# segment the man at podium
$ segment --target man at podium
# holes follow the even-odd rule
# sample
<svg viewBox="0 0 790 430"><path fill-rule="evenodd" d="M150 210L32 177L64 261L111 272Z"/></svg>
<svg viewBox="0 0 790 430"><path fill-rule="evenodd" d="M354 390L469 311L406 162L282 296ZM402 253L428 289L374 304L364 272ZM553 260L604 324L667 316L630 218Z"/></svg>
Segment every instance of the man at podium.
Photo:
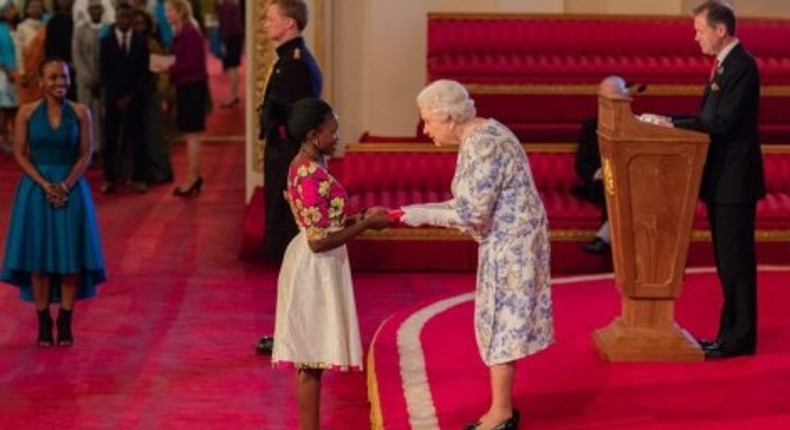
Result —
<svg viewBox="0 0 790 430"><path fill-rule="evenodd" d="M700 198L706 203L718 276L723 288L723 303L718 334L715 340L699 341L707 358L721 358L754 354L756 346L757 306L756 297L755 221L757 201L765 196L764 176L761 151L758 138L758 111L760 84L758 68L754 58L740 43L735 35L736 17L731 7L722 1L710 0L693 9L695 38L704 54L714 57L715 61L703 95L700 111L694 116L657 118L657 122L664 125L704 132L710 134L710 142L701 185Z"/></svg>

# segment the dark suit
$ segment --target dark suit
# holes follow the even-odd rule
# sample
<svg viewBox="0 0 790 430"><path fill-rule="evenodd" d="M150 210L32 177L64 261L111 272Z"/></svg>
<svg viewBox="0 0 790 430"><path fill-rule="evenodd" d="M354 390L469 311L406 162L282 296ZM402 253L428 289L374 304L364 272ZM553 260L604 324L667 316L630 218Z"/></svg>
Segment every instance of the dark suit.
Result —
<svg viewBox="0 0 790 430"><path fill-rule="evenodd" d="M597 132L597 116L583 121L579 139L577 152L574 165L574 169L578 177L582 180L582 184L575 186L572 192L576 197L590 202L603 208L602 215L602 222L607 220L607 213L605 207L605 199L602 180L593 178L595 174L601 167L601 162Z"/></svg>
<svg viewBox="0 0 790 430"><path fill-rule="evenodd" d="M142 35L133 33L130 40L130 48L128 52L121 47L113 25L100 42L100 60L102 85L104 89L105 111L105 144L102 152L105 177L106 182L116 182L119 178L117 177L119 141L123 127L127 145L132 154L132 180L136 182L145 182L146 149L144 113L146 100L152 81L149 69L149 53L147 40ZM132 98L131 104L123 111L118 106L118 100L128 96Z"/></svg>
<svg viewBox="0 0 790 430"><path fill-rule="evenodd" d="M757 65L751 54L738 43L726 57L705 89L700 110L696 116L672 118L675 126L709 133L711 141L703 174L700 196L707 206L718 276L723 288L724 301L717 340L724 351L753 352L756 346L757 307L756 300L756 262L754 236L757 201L765 196L764 176L761 151L758 136L758 113L760 82Z"/></svg>
<svg viewBox="0 0 790 430"><path fill-rule="evenodd" d="M277 262L281 260L285 250L291 240L298 232L290 207L283 197L283 193L287 185L287 173L291 161L300 148L301 142L294 142L284 134L284 124L271 121L262 114L261 121L261 136L265 141L264 164L264 200L266 217L264 235L264 255L268 261ZM322 86L322 76L317 64L301 36L280 45L277 49L278 60L275 64L264 94L264 105L262 112L267 113L266 104L276 100L290 105L301 99L311 97L320 97Z"/></svg>

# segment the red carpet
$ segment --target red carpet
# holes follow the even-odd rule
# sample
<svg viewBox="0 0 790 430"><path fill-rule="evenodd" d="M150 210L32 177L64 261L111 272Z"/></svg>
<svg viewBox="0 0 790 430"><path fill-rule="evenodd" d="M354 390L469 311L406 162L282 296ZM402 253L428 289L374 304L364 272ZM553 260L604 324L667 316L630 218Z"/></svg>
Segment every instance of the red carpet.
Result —
<svg viewBox="0 0 790 430"><path fill-rule="evenodd" d="M98 298L78 303L75 313L75 346L40 350L34 347L36 324L32 304L19 301L15 287L0 286L0 429L44 430L187 429L250 429L287 430L297 428L292 371L272 369L268 359L253 355L253 346L262 333L272 333L276 272L239 259L244 221L244 144L222 140L204 145L202 194L192 199L173 198L170 186L155 187L142 196L123 189L115 196L95 195L110 280L99 288ZM739 423L745 428L783 428L779 413L790 411L783 388L788 386L788 325L782 318L788 299L778 284L786 274L761 274L761 344L757 358L693 366L603 365L592 352L588 331L607 322L618 306L613 292L606 282L556 287L558 344L544 354L524 361L519 374L519 404L530 428L671 428L697 423L708 426L718 416L724 429ZM486 390L475 389L485 371L471 342L471 307L463 304L427 322L430 333L447 328L446 343L428 348L429 367L435 369L434 357L451 357L429 378L443 428L474 416L484 403ZM390 315L412 305L472 291L474 273L354 273L354 281L363 345L370 345L377 327ZM353 430L370 428L365 374L327 374L323 382L322 429ZM717 303L714 289L692 283L680 306L681 323L697 334L711 334ZM20 173L9 156L0 155L0 249L4 249L10 202ZM242 135L238 115L229 110L214 113L234 120L230 136ZM183 145L175 145L173 156L175 171L184 172ZM92 168L87 174L95 190L101 182L101 172ZM382 384L382 396L396 392L389 384ZM386 373L386 362L377 363L377 376ZM700 394L678 396L670 388ZM464 413L456 409L460 398L468 407ZM376 357L385 349L383 341L376 343ZM397 395L386 407L398 407ZM223 136L213 127L208 134Z"/></svg>
<svg viewBox="0 0 790 430"><path fill-rule="evenodd" d="M606 325L619 311L619 300L611 279L598 277L586 282L558 280L554 290L557 344L546 351L519 362L515 386L517 407L523 412L522 429L790 429L790 399L786 391L790 383L790 322L786 317L790 292L785 285L790 273L790 268L761 270L759 279L760 327L757 356L694 364L610 364L602 361L592 347L591 331ZM382 325L372 345L369 361L376 369L371 379L378 389L371 392L375 410L380 406L385 429L430 428L456 429L466 422L472 421L486 410L489 400L488 373L479 358L472 330L473 297L470 293L418 305L397 313ZM714 274L707 272L687 275L684 294L677 307L678 323L699 337L715 335L720 296Z"/></svg>

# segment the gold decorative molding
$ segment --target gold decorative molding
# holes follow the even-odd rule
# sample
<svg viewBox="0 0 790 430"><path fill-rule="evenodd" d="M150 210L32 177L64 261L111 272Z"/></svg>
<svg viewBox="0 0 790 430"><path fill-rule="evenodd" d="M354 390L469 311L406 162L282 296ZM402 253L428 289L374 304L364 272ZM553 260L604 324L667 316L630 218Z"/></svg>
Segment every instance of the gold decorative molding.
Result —
<svg viewBox="0 0 790 430"><path fill-rule="evenodd" d="M349 143L345 145L345 153L353 152L356 153L379 153L400 152L423 153L452 153L458 151L458 145L447 145L437 146L431 143L426 142L410 143ZM528 153L575 153L578 145L575 143L522 143L522 145Z"/></svg>
<svg viewBox="0 0 790 430"><path fill-rule="evenodd" d="M456 230L437 228L396 228L378 231L368 230L360 235L357 240L404 241L473 241L469 235ZM550 229L550 240L557 242L579 241L583 242L591 239L596 235L596 230L572 229ZM755 235L756 242L790 242L790 228L781 230L756 230ZM691 238L692 242L711 242L710 230L693 230Z"/></svg>
<svg viewBox="0 0 790 430"><path fill-rule="evenodd" d="M423 153L449 153L456 152L459 146L455 145L447 145L439 147L427 142L423 143L358 143L347 143L345 146L345 153L379 153L400 152ZM578 144L569 142L531 142L522 144L528 153L568 153L575 154L577 150ZM764 144L760 146L764 154L790 154L790 144Z"/></svg>
<svg viewBox="0 0 790 430"><path fill-rule="evenodd" d="M676 21L689 22L690 20L687 14L675 15L658 15L612 14L570 13L565 14L547 13L510 13L506 12L496 13L454 12L429 12L427 15L429 20L441 19L446 20L472 20L476 21L481 20L545 20L549 19L564 20L591 20L614 21L633 21L637 20L652 21L662 20L663 21ZM785 19L774 16L750 16L747 18L739 18L737 22L760 21L781 21Z"/></svg>
<svg viewBox="0 0 790 430"><path fill-rule="evenodd" d="M251 50L252 64L251 71L254 75L254 107L259 107L263 100L263 96L270 73L276 60L276 56L271 41L265 31L263 24L269 1L254 1L252 14L255 20L253 39L253 45ZM260 134L260 126L257 113L253 117L253 138L251 142L252 147L251 170L258 173L262 173L263 169L264 142L258 138Z"/></svg>
<svg viewBox="0 0 790 430"><path fill-rule="evenodd" d="M473 94L494 95L530 95L593 96L597 94L598 85L576 84L497 84L463 83L469 92ZM648 86L644 92L638 95L639 97L650 96L701 96L703 91L703 85L680 85L658 84ZM785 97L790 96L790 86L784 85L766 85L761 87L761 96L770 97Z"/></svg>
<svg viewBox="0 0 790 430"><path fill-rule="evenodd" d="M610 159L604 156L603 161L603 173L604 187L608 195L612 196L616 195L615 194L614 173L612 168Z"/></svg>

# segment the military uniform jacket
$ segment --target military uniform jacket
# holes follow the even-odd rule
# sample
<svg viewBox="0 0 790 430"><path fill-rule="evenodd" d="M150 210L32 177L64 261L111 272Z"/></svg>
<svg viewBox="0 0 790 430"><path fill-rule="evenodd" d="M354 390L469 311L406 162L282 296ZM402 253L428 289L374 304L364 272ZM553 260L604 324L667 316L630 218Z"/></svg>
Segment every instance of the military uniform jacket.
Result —
<svg viewBox="0 0 790 430"><path fill-rule="evenodd" d="M264 105L261 113L266 112L265 105L275 100L291 105L301 99L311 97L320 97L322 89L322 78L320 70L313 56L306 46L302 37L298 37L278 46L277 51L278 59L274 66L269 78L264 95ZM268 124L265 117L261 117L261 137L267 141L267 149L282 139L278 130L279 124Z"/></svg>

